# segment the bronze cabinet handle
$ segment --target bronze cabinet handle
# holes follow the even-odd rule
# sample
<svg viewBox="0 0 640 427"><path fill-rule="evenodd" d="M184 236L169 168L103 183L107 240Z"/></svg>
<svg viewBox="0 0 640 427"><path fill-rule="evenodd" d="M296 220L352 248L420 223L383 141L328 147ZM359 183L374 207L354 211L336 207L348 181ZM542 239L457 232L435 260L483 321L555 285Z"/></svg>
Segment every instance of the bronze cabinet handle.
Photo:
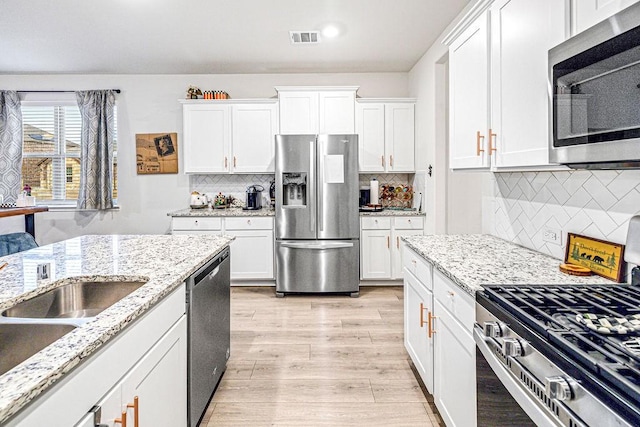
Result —
<svg viewBox="0 0 640 427"><path fill-rule="evenodd" d="M390 248L390 236L387 236L387 248Z"/></svg>
<svg viewBox="0 0 640 427"><path fill-rule="evenodd" d="M484 142L484 135L481 135L479 130L478 132L477 130L476 140L477 138L477 156L480 156L482 152L486 151L480 147L482 147L481 140Z"/></svg>
<svg viewBox="0 0 640 427"><path fill-rule="evenodd" d="M420 328L422 328L423 327L425 323L424 318L424 312L425 308L423 303L420 303Z"/></svg>
<svg viewBox="0 0 640 427"><path fill-rule="evenodd" d="M114 424L121 424L122 427L126 427L127 425L127 415L126 411L124 412L122 412L121 417L114 420Z"/></svg>
<svg viewBox="0 0 640 427"><path fill-rule="evenodd" d="M381 164L383 168L385 165L384 155L382 155L381 158Z"/></svg>
<svg viewBox="0 0 640 427"><path fill-rule="evenodd" d="M227 169L228 165L228 159L225 155L224 162L224 168Z"/></svg>
<svg viewBox="0 0 640 427"><path fill-rule="evenodd" d="M236 162L237 164L236 160L236 156L234 156L233 159L233 165L235 169L236 166Z"/></svg>
<svg viewBox="0 0 640 427"><path fill-rule="evenodd" d="M431 336L437 332L434 330L433 329L433 319L435 319L438 317L432 315L430 311L428 314L428 337L431 338L433 337Z"/></svg>
<svg viewBox="0 0 640 427"><path fill-rule="evenodd" d="M497 134L493 132L491 128L489 130L489 153L491 156L492 152L497 152L497 149L493 144L494 141L497 136Z"/></svg>
<svg viewBox="0 0 640 427"><path fill-rule="evenodd" d="M134 410L134 427L139 427L139 400L138 396L134 396L134 403L132 404L127 404L127 408L133 408ZM125 427L127 426L122 426Z"/></svg>
<svg viewBox="0 0 640 427"><path fill-rule="evenodd" d="M390 155L390 166L393 167L393 157L394 156Z"/></svg>
<svg viewBox="0 0 640 427"><path fill-rule="evenodd" d="M399 236L397 236L397 249L399 249Z"/></svg>

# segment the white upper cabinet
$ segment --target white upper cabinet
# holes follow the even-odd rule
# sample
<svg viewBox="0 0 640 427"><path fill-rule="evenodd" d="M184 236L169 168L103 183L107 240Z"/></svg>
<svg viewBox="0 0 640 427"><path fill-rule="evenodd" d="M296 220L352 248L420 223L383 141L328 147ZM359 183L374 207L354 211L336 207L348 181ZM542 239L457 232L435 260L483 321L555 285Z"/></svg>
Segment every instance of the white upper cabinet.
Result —
<svg viewBox="0 0 640 427"><path fill-rule="evenodd" d="M548 50L565 39L565 26L562 1L556 0L499 0L494 2L491 8L491 126L489 133L490 147L497 150L491 153L494 168L549 165L548 73L547 68Z"/></svg>
<svg viewBox="0 0 640 427"><path fill-rule="evenodd" d="M360 172L415 172L415 99L396 100L360 99L356 104L356 132L359 138L359 166Z"/></svg>
<svg viewBox="0 0 640 427"><path fill-rule="evenodd" d="M489 90L488 71L489 52L488 15L485 11L471 23L451 44L449 48L450 86L450 115L449 119L450 133L450 167L454 169L459 168L487 168L490 164L487 144L488 116L488 94Z"/></svg>
<svg viewBox="0 0 640 427"><path fill-rule="evenodd" d="M333 87L329 88L315 87L276 87L278 94L280 115L280 134L355 134L355 94L358 87Z"/></svg>
<svg viewBox="0 0 640 427"><path fill-rule="evenodd" d="M638 2L638 0L571 0L571 6L572 36L602 21L625 8L633 4Z"/></svg>
<svg viewBox="0 0 640 427"><path fill-rule="evenodd" d="M184 165L184 173L273 173L275 161L275 136L278 132L277 105L275 100L238 100L234 101L183 101Z"/></svg>
<svg viewBox="0 0 640 427"><path fill-rule="evenodd" d="M229 169L229 147L231 139L231 113L229 105L207 104L183 104L184 168L185 173L226 173Z"/></svg>
<svg viewBox="0 0 640 427"><path fill-rule="evenodd" d="M237 173L275 173L275 136L278 132L277 115L277 104L271 104L249 104L233 105L232 110L232 137L233 171Z"/></svg>
<svg viewBox="0 0 640 427"><path fill-rule="evenodd" d="M482 2L486 10L474 9L474 13L455 28L445 40L449 45L450 77L450 167L454 169L499 169L527 167L549 167L548 152L549 139L548 122L548 50L564 40L567 34L565 1L561 0L497 0L492 2L486 0Z"/></svg>

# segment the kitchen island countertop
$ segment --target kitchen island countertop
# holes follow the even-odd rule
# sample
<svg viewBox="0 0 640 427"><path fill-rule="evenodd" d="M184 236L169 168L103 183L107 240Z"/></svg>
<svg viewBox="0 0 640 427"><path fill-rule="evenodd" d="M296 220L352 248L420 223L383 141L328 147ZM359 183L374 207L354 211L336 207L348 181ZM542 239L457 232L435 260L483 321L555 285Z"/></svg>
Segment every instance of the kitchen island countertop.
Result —
<svg viewBox="0 0 640 427"><path fill-rule="evenodd" d="M18 303L78 278L90 281L119 280L142 280L146 284L9 371L0 376L0 425L62 378L82 361L98 350L119 332L154 306L181 284L194 272L229 245L233 239L225 236L200 235L89 235L71 239L0 258L7 266L0 271L0 311ZM36 281L37 264L51 263L51 279Z"/></svg>
<svg viewBox="0 0 640 427"><path fill-rule="evenodd" d="M490 235L470 234L468 235L435 235L402 237L407 245L469 294L474 295L476 291L482 290L482 285L495 284L612 284L613 282L597 275L583 277L564 274L558 270L562 261Z"/></svg>

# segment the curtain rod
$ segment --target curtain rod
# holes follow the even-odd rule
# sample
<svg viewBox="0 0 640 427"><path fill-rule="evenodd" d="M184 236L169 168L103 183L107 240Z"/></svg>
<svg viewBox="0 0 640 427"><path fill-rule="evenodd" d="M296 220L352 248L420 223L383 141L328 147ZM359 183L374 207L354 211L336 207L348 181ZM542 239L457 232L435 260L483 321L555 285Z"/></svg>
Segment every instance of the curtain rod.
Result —
<svg viewBox="0 0 640 427"><path fill-rule="evenodd" d="M15 92L26 93L74 93L77 91L65 90L19 90ZM117 93L121 93L121 89L112 89L113 91Z"/></svg>

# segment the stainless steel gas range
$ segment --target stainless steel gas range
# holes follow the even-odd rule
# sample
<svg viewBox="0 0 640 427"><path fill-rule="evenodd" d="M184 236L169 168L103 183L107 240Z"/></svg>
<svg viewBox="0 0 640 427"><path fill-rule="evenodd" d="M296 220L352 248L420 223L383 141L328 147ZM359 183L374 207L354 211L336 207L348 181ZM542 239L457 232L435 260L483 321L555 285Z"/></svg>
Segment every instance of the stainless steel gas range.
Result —
<svg viewBox="0 0 640 427"><path fill-rule="evenodd" d="M523 426L527 425L576 427L581 426L640 426L640 321L640 286L622 285L490 285L476 295L476 324L474 330L477 354L477 389L478 426Z"/></svg>

